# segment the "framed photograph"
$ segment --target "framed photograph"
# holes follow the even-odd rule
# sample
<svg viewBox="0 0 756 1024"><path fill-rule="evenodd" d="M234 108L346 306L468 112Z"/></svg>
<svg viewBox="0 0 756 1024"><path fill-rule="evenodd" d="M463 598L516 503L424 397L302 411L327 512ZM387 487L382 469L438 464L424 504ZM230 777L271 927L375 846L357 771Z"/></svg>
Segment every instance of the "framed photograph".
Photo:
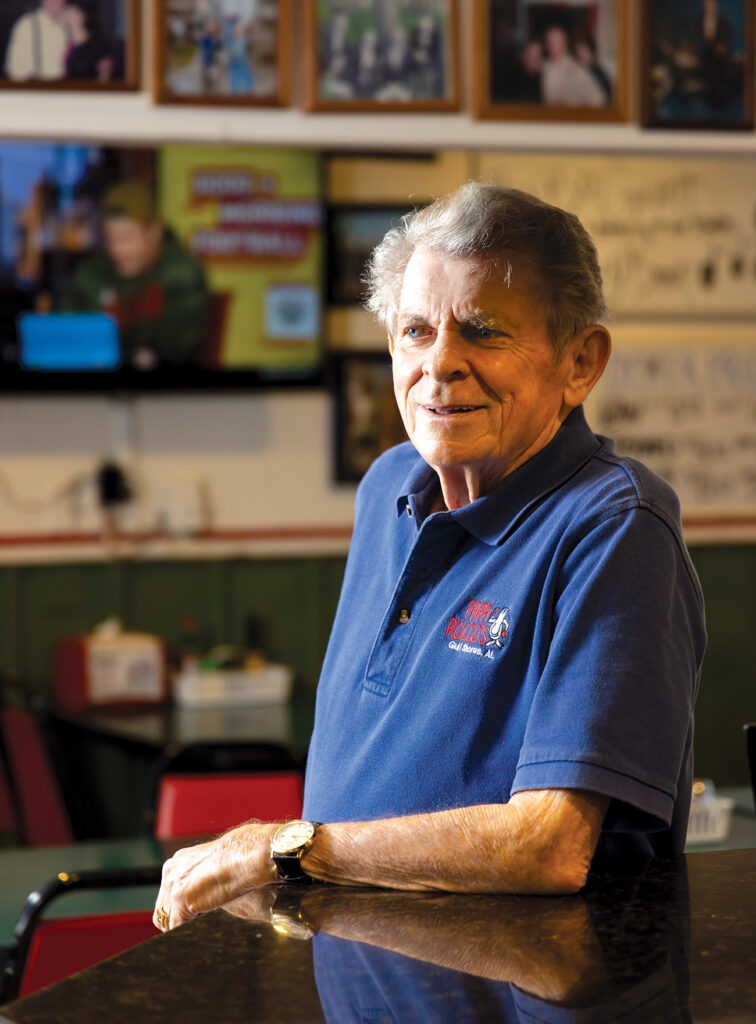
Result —
<svg viewBox="0 0 756 1024"><path fill-rule="evenodd" d="M289 98L290 60L291 0L155 0L155 53L154 94L157 103L241 106L277 106L286 104Z"/></svg>
<svg viewBox="0 0 756 1024"><path fill-rule="evenodd" d="M394 394L390 355L386 352L334 353L331 357L331 375L335 397L334 431L336 480L342 482L358 482L378 455L390 447L408 440L399 412Z"/></svg>
<svg viewBox="0 0 756 1024"><path fill-rule="evenodd" d="M569 3L546 0L476 0L474 10L473 115L478 118L583 121L619 121L627 119L627 62L626 51L627 19L626 0L585 0Z"/></svg>
<svg viewBox="0 0 756 1024"><path fill-rule="evenodd" d="M458 0L302 0L307 16L307 59L305 107L309 110L354 111L441 111L458 109Z"/></svg>
<svg viewBox="0 0 756 1024"><path fill-rule="evenodd" d="M412 207L389 205L333 205L328 208L326 226L327 264L325 301L330 305L348 306L361 304L364 296L363 274L372 251L390 229L400 224L402 216L411 211Z"/></svg>
<svg viewBox="0 0 756 1024"><path fill-rule="evenodd" d="M6 88L105 91L136 90L139 86L140 19L139 14L140 0L4 0L0 5L0 87Z"/></svg>
<svg viewBox="0 0 756 1024"><path fill-rule="evenodd" d="M663 5L644 0L642 8L641 65L642 111L643 124L648 127L722 129L753 129L753 0L667 0Z"/></svg>

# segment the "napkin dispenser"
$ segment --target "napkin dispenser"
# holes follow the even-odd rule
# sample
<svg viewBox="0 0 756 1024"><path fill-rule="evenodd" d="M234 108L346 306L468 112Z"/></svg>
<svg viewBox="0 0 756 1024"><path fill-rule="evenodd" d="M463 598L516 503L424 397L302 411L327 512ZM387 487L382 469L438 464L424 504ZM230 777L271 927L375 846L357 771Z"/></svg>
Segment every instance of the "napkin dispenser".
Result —
<svg viewBox="0 0 756 1024"><path fill-rule="evenodd" d="M54 696L59 707L70 710L82 710L90 708L143 707L164 703L168 698L168 685L165 650L162 640L152 634L122 631L119 626L108 623L91 633L62 639L56 647L54 679Z"/></svg>

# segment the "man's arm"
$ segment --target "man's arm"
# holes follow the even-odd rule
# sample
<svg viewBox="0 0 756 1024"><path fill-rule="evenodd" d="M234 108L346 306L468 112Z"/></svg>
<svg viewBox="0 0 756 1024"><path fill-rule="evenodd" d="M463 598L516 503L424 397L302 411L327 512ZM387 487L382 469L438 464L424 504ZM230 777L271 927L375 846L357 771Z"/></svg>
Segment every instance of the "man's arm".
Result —
<svg viewBox="0 0 756 1024"><path fill-rule="evenodd" d="M603 796L580 791L549 789L516 793L507 804L484 805L370 822L357 822L326 826L302 861L307 872L323 880L344 884L376 885L399 889L436 889L453 892L509 892L535 894L566 894L578 892L584 884L609 800Z"/></svg>
<svg viewBox="0 0 756 1024"><path fill-rule="evenodd" d="M609 800L602 795L575 790L548 789L516 793L507 804L485 805L368 822L335 823L322 826L302 862L308 874L331 883L369 885L408 890L440 890L454 892L499 892L554 895L575 893L584 885ZM252 823L234 829L212 842L180 851L166 863L156 907L166 911L172 927L234 899L255 887L278 880L269 852L270 839L277 825Z"/></svg>

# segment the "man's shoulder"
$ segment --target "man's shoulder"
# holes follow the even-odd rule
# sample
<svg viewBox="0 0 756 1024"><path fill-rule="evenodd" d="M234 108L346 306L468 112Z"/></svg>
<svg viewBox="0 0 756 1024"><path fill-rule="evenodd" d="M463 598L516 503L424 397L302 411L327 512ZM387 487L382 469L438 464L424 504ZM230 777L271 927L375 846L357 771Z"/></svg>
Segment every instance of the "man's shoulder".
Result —
<svg viewBox="0 0 756 1024"><path fill-rule="evenodd" d="M680 516L679 498L668 482L637 459L617 453L613 440L597 435L602 445L578 475L582 496L588 509L594 515L600 516L632 508L645 509L660 516L675 528L679 528Z"/></svg>
<svg viewBox="0 0 756 1024"><path fill-rule="evenodd" d="M159 259L155 267L158 276L166 279L182 281L190 281L194 284L204 283L205 279L205 272L202 262L192 253L185 246L178 238L171 228L166 228L164 234L163 245Z"/></svg>
<svg viewBox="0 0 756 1024"><path fill-rule="evenodd" d="M74 273L73 280L74 286L78 288L101 287L106 285L115 287L118 279L112 263L104 253L99 251L92 253L79 262Z"/></svg>

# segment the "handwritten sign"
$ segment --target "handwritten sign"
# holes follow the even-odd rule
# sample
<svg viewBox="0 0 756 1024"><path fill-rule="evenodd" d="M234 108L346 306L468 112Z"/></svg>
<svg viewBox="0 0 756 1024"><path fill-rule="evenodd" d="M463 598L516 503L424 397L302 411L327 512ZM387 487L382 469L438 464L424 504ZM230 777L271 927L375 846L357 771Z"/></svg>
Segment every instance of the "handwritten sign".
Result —
<svg viewBox="0 0 756 1024"><path fill-rule="evenodd" d="M570 156L493 153L479 156L479 179L522 188L577 214L597 244L609 307L617 315L691 316L695 314L737 316L756 314L756 161L745 157L717 158L685 157L670 158L575 155Z"/></svg>
<svg viewBox="0 0 756 1024"><path fill-rule="evenodd" d="M731 347L651 348L614 352L591 408L590 421L594 430L615 438L619 452L637 458L669 481L676 491L685 512L714 510L751 511L756 507L756 347L738 346Z"/></svg>

